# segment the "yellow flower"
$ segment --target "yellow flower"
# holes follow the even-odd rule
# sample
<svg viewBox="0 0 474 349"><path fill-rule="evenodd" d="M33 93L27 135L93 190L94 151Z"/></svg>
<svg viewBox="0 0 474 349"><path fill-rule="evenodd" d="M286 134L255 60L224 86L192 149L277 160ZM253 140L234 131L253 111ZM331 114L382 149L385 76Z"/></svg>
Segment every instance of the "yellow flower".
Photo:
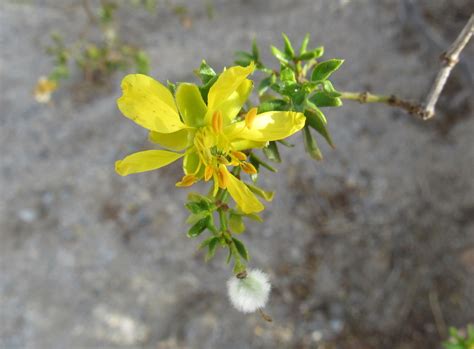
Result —
<svg viewBox="0 0 474 349"><path fill-rule="evenodd" d="M246 67L235 66L223 71L209 91L206 104L197 85L182 82L177 88L175 98L167 88L147 75L136 74L128 75L122 81L123 96L118 99L118 106L124 115L150 131L149 140L169 150L147 150L130 155L116 162L116 170L121 176L157 169L183 157L184 177L176 186L189 186L202 179L206 180L214 179L214 196L220 187L227 190L244 213L260 212L264 207L247 186L228 170L228 166L240 166L244 172L251 174L256 172L255 168L248 162L243 150L265 146L267 142L283 139L297 132L304 126L305 118L302 113L273 111L257 114L257 108L252 108L243 120L237 121L236 117L247 99L253 87L253 82L246 77L254 71L253 63Z"/></svg>
<svg viewBox="0 0 474 349"><path fill-rule="evenodd" d="M51 95L57 88L57 82L53 80L51 80L43 76L39 78L34 90L34 94L35 100L39 103L48 103L51 99Z"/></svg>

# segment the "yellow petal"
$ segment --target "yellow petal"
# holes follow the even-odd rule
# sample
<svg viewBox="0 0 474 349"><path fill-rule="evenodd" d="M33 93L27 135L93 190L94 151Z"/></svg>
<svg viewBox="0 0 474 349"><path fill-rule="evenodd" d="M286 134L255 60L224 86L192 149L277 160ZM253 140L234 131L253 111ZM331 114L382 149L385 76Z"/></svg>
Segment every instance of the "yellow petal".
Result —
<svg viewBox="0 0 474 349"><path fill-rule="evenodd" d="M148 76L140 74L130 74L123 79L121 86L124 94L117 100L118 107L123 114L141 126L152 131L163 133L171 133L187 127L182 122L180 118L171 92L159 82Z"/></svg>
<svg viewBox="0 0 474 349"><path fill-rule="evenodd" d="M262 142L252 141L243 139L239 139L237 140L233 140L231 143L234 150L238 151L256 148L262 148L266 146L268 142Z"/></svg>
<svg viewBox="0 0 474 349"><path fill-rule="evenodd" d="M224 126L230 124L235 118L238 114L247 100L252 90L253 86L253 81L246 79L237 88L228 98L224 100L220 103L215 106L215 110L222 112L224 122Z"/></svg>
<svg viewBox="0 0 474 349"><path fill-rule="evenodd" d="M132 154L119 161L116 161L115 166L116 171L119 175L124 176L131 174L154 170L170 164L185 155L183 154L162 150L149 150Z"/></svg>
<svg viewBox="0 0 474 349"><path fill-rule="evenodd" d="M196 151L188 151L185 156L183 160L183 170L186 175L191 174L193 174L200 178L203 174L204 172L204 168L202 168L201 161Z"/></svg>
<svg viewBox="0 0 474 349"><path fill-rule="evenodd" d="M227 189L229 193L240 208L245 214L259 212L265 209L263 205L243 182L234 176L229 172L227 172Z"/></svg>
<svg viewBox="0 0 474 349"><path fill-rule="evenodd" d="M206 115L207 107L202 97L198 87L196 85L188 83L180 83L176 91L176 103L186 125L194 127L199 127L205 124L204 116Z"/></svg>
<svg viewBox="0 0 474 349"><path fill-rule="evenodd" d="M219 111L215 111L213 114L211 122L212 127L215 133L221 133L223 128L223 122L222 113Z"/></svg>
<svg viewBox="0 0 474 349"><path fill-rule="evenodd" d="M192 139L194 132L190 129L184 129L171 133L161 133L153 131L150 131L149 136L149 140L154 143L158 144L166 148L177 151L185 149L188 145L192 144Z"/></svg>
<svg viewBox="0 0 474 349"><path fill-rule="evenodd" d="M256 115L252 123L251 128L247 128L245 120L229 125L224 129L224 133L229 139L234 140L243 139L260 142L273 141L283 139L290 136L303 128L305 123L305 117L302 113L287 111L271 111Z"/></svg>
<svg viewBox="0 0 474 349"><path fill-rule="evenodd" d="M247 80L247 76L253 72L255 67L253 61L248 67L235 66L223 71L210 89L208 96L208 112L205 118L209 119L214 111L224 108L226 110L221 110L225 117L232 119L237 114L240 109L239 107L235 113L236 108L229 105L223 104L229 99L235 100L234 103L241 103L241 101L245 96L244 103L247 98L252 86L251 81ZM224 114L231 112L228 116ZM235 115L231 115L234 111ZM236 92L237 90L237 94L233 94Z"/></svg>

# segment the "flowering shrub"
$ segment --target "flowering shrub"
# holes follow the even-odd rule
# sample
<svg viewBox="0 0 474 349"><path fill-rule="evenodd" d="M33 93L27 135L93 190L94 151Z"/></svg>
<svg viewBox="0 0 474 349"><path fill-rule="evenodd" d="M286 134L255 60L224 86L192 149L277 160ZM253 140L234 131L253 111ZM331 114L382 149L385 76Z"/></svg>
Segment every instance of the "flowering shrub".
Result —
<svg viewBox="0 0 474 349"><path fill-rule="evenodd" d="M308 50L309 34L304 39L297 54L287 36L283 33L284 51L272 46L272 52L280 64L280 70L273 70L265 66L260 59L258 47L253 43L251 52L237 52L236 66L232 66L217 74L204 60L196 73L202 82L198 84L184 82L177 85L169 82L165 86L151 77L141 74L126 75L121 84L123 95L116 101L123 115L149 131L149 141L161 148L141 151L127 156L115 163L115 170L122 176L158 169L181 159L184 175L176 184L177 187L189 187L199 181L210 182L208 194L190 193L185 207L190 211L188 238L200 238L206 230L209 234L200 244L200 249L206 249L206 260L213 258L219 247L228 250L227 264L233 261L233 272L235 276L228 283L229 296L233 305L240 311L249 312L263 308L268 298L270 286L267 275L257 270L246 270L246 264L249 260L249 252L243 241L236 237L245 231L245 219L262 221L258 214L265 208L260 200L271 201L275 193L264 190L256 182L264 169L276 172L275 168L256 153L261 150L269 161L281 162L278 145L292 146L284 140L290 136L301 131L306 149L312 158L321 160L322 156L312 131L319 133L329 144L333 145L322 108L342 106L340 93L336 91L329 79L332 73L340 67L342 60L334 59L319 61L325 50L321 47ZM260 103L255 106L249 106L248 99L254 87L254 82L251 77L257 70L265 75L257 87Z"/></svg>

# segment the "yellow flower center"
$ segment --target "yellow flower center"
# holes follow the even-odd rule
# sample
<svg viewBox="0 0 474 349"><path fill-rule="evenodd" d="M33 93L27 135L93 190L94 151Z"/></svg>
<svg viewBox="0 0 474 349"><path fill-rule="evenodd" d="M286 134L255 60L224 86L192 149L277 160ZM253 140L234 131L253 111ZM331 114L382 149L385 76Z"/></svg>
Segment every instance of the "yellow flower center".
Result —
<svg viewBox="0 0 474 349"><path fill-rule="evenodd" d="M246 154L234 150L229 140L223 131L223 121L221 112L216 111L213 115L210 125L205 126L197 129L194 138L194 147L199 157L199 165L195 173L199 173L199 169L204 168L204 180L208 181L213 177L218 183L219 187L225 188L227 183L225 167L230 166L241 166L245 172L251 174L256 173L256 170L250 163L246 162L247 158Z"/></svg>

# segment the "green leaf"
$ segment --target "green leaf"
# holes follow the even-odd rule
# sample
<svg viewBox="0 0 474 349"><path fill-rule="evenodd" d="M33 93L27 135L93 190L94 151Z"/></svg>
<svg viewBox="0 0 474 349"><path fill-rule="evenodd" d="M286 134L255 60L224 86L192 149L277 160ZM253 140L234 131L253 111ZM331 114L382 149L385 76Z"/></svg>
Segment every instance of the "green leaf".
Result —
<svg viewBox="0 0 474 349"><path fill-rule="evenodd" d="M262 223L263 221L263 219L259 216L256 214L246 214L246 217L252 220Z"/></svg>
<svg viewBox="0 0 474 349"><path fill-rule="evenodd" d="M259 51L255 37L252 41L252 54L255 61L255 62L259 61L260 56L259 55Z"/></svg>
<svg viewBox="0 0 474 349"><path fill-rule="evenodd" d="M209 212L199 212L201 213L193 214L189 215L189 216L186 220L186 224L193 225L199 221L200 220L208 216L209 216Z"/></svg>
<svg viewBox="0 0 474 349"><path fill-rule="evenodd" d="M292 92L290 96L291 96L292 101L296 110L300 112L303 111L303 105L305 101L307 93L305 90L299 87L298 88L295 92Z"/></svg>
<svg viewBox="0 0 474 349"><path fill-rule="evenodd" d="M204 85L199 87L200 92L202 97L203 97L204 102L207 104L207 99L209 91L212 86L217 80L218 76L216 75L211 79Z"/></svg>
<svg viewBox="0 0 474 349"><path fill-rule="evenodd" d="M308 60L320 58L324 53L324 46L323 48L322 46L317 48L306 52L299 55L301 56L297 57L300 60L306 61Z"/></svg>
<svg viewBox="0 0 474 349"><path fill-rule="evenodd" d="M258 92L259 96L262 96L275 81L276 77L273 75L270 76L266 78L261 81L258 87Z"/></svg>
<svg viewBox="0 0 474 349"><path fill-rule="evenodd" d="M202 60L201 64L198 70L197 69L197 73L203 84L206 84L217 75L215 71L209 66L205 60Z"/></svg>
<svg viewBox="0 0 474 349"><path fill-rule="evenodd" d="M289 62L290 57L289 57L284 53L279 50L279 49L272 45L271 48L272 53L280 62L284 64L288 64Z"/></svg>
<svg viewBox="0 0 474 349"><path fill-rule="evenodd" d="M247 184L247 185L252 192L257 195L261 197L267 201L272 201L274 197L275 193L276 192L272 192L266 191L259 187L253 185Z"/></svg>
<svg viewBox="0 0 474 349"><path fill-rule="evenodd" d="M277 162L281 162L281 159L276 142L272 141L270 141L267 147L265 147L262 149L265 155L269 160Z"/></svg>
<svg viewBox="0 0 474 349"><path fill-rule="evenodd" d="M246 260L247 260L248 262L249 258L248 252L245 246L241 241L234 237L232 239L235 245L237 250L242 257Z"/></svg>
<svg viewBox="0 0 474 349"><path fill-rule="evenodd" d="M190 192L187 197L188 201L206 201L207 203L211 203L214 201L208 197L196 192Z"/></svg>
<svg viewBox="0 0 474 349"><path fill-rule="evenodd" d="M308 44L309 44L310 37L310 33L307 33L303 39L303 40L301 44L300 49L299 51L300 55L306 52Z"/></svg>
<svg viewBox="0 0 474 349"><path fill-rule="evenodd" d="M208 216L200 220L191 227L186 235L190 238L194 238L200 235L207 227L210 221L210 217Z"/></svg>
<svg viewBox="0 0 474 349"><path fill-rule="evenodd" d="M229 253L226 259L226 263L229 264L231 260L233 253L232 254L232 250L229 245Z"/></svg>
<svg viewBox="0 0 474 349"><path fill-rule="evenodd" d="M249 160L256 168L260 166L260 165L264 167L270 171L275 173L278 171L274 167L270 165L252 153L251 152L249 159Z"/></svg>
<svg viewBox="0 0 474 349"><path fill-rule="evenodd" d="M174 95L175 95L176 89L176 84L172 82L169 80L167 80L167 86L169 91Z"/></svg>
<svg viewBox="0 0 474 349"><path fill-rule="evenodd" d="M323 92L330 97L336 98L341 96L341 93L337 91L329 80L326 80L322 82Z"/></svg>
<svg viewBox="0 0 474 349"><path fill-rule="evenodd" d="M277 142L289 148L293 148L294 146L294 144L292 144L284 140L278 140Z"/></svg>
<svg viewBox="0 0 474 349"><path fill-rule="evenodd" d="M245 230L245 224L244 224L242 216L237 214L232 214L232 212L229 216L229 218L228 225L231 231L238 234L244 232Z"/></svg>
<svg viewBox="0 0 474 349"><path fill-rule="evenodd" d="M317 64L314 69L311 78L312 81L326 80L329 76L341 66L344 61L345 60L337 59L331 59Z"/></svg>
<svg viewBox="0 0 474 349"><path fill-rule="evenodd" d="M205 260L206 262L213 258L216 252L217 247L219 242L219 238L215 237L213 237L208 244L208 251L206 255Z"/></svg>
<svg viewBox="0 0 474 349"><path fill-rule="evenodd" d="M295 72L290 68L288 67L286 67L281 70L280 77L281 81L286 82L296 82Z"/></svg>
<svg viewBox="0 0 474 349"><path fill-rule="evenodd" d="M185 204L185 207L194 214L196 214L205 211L209 211L210 209L210 205L208 202L204 201L200 201L196 202L189 202Z"/></svg>
<svg viewBox="0 0 474 349"><path fill-rule="evenodd" d="M261 103L258 108L258 114L270 111L283 111L288 110L288 104L285 100L279 99L273 99Z"/></svg>
<svg viewBox="0 0 474 349"><path fill-rule="evenodd" d="M208 246L210 242L214 239L217 239L218 242L219 240L217 237L213 236L209 238L208 238L201 242L201 243L198 247L199 250L204 248Z"/></svg>
<svg viewBox="0 0 474 349"><path fill-rule="evenodd" d="M309 153L312 158L319 161L323 159L322 153L321 152L318 146L316 141L312 136L310 130L308 126L306 126L305 125L303 135L304 133L304 142L306 151Z"/></svg>
<svg viewBox="0 0 474 349"><path fill-rule="evenodd" d="M236 55L235 63L241 66L248 66L254 59L253 55L247 52L243 51L238 51L234 54Z"/></svg>
<svg viewBox="0 0 474 349"><path fill-rule="evenodd" d="M308 125L314 129L324 137L330 146L334 148L334 144L331 137L326 125L327 125L327 121L323 113L318 108L310 109L305 110L306 122Z"/></svg>
<svg viewBox="0 0 474 349"><path fill-rule="evenodd" d="M295 53L293 48L291 42L288 37L285 33L282 33L282 35L284 42L284 49L285 53L289 58L293 59L294 57L294 53Z"/></svg>
<svg viewBox="0 0 474 349"><path fill-rule="evenodd" d="M258 178L260 163L256 162L252 162L251 158L249 161L250 161L257 171L257 173L253 174L250 175L251 180L255 183L257 182Z"/></svg>
<svg viewBox="0 0 474 349"><path fill-rule="evenodd" d="M340 98L336 97L332 97L328 96L325 92L316 92L314 95L309 98L310 101L318 107L338 107L342 105L342 101Z"/></svg>

